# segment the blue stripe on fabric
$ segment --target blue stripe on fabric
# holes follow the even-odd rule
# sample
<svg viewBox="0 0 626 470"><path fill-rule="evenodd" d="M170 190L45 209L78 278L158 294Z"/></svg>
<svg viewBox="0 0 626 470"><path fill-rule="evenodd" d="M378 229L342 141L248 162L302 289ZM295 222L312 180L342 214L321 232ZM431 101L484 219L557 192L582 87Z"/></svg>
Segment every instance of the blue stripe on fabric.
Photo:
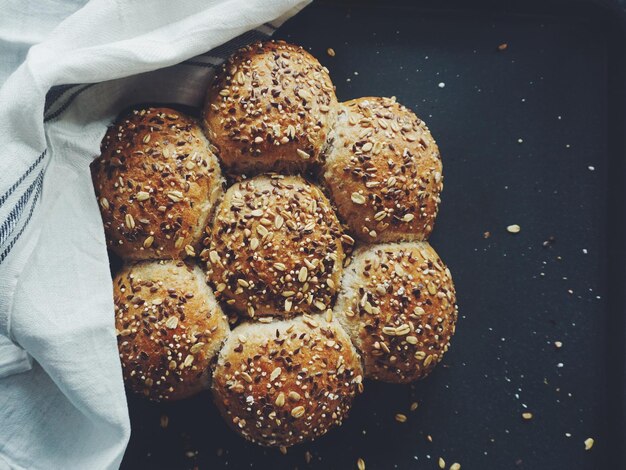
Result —
<svg viewBox="0 0 626 470"><path fill-rule="evenodd" d="M76 98L83 92L95 85L93 83L87 85L80 89L72 93L66 102L58 109L55 112L44 118L44 124L54 119L63 113Z"/></svg>
<svg viewBox="0 0 626 470"><path fill-rule="evenodd" d="M37 202L40 196L43 183L43 178L40 178L37 186L35 194L28 216L19 232L15 236L0 255L0 264L4 261L11 251L14 246L22 235L31 219Z"/></svg>
<svg viewBox="0 0 626 470"><path fill-rule="evenodd" d="M41 162L47 152L47 149L45 149L20 178L0 197L0 209L11 195L28 176Z"/></svg>
<svg viewBox="0 0 626 470"><path fill-rule="evenodd" d="M69 85L60 85L52 87L48 93L47 92L46 99L44 109L44 116L48 112L53 105L69 90L75 87L80 86L79 84L73 84Z"/></svg>
<svg viewBox="0 0 626 470"><path fill-rule="evenodd" d="M43 177L44 170L42 169L36 179L31 184L18 200L17 202L0 227L0 246L4 245L4 244L10 236L18 223L23 211L27 204L34 190L39 184L39 182Z"/></svg>

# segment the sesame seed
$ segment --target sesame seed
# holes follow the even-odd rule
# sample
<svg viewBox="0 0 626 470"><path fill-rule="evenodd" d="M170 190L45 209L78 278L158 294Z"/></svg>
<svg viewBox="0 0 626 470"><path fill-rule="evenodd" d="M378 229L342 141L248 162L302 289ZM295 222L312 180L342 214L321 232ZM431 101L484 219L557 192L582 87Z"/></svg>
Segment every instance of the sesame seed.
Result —
<svg viewBox="0 0 626 470"><path fill-rule="evenodd" d="M410 407L410 411L414 411L417 410L418 406L418 403L416 402L412 402L414 403L411 403Z"/></svg>
<svg viewBox="0 0 626 470"><path fill-rule="evenodd" d="M507 226L507 230L509 233L516 234L520 232L521 228L520 226L516 224L512 224L512 225Z"/></svg>
<svg viewBox="0 0 626 470"><path fill-rule="evenodd" d="M441 457L439 457L438 461L438 465L440 469L445 469L445 460Z"/></svg>
<svg viewBox="0 0 626 470"><path fill-rule="evenodd" d="M357 469L360 470L365 470L366 468L365 462L363 458L358 458L357 461Z"/></svg>
<svg viewBox="0 0 626 470"><path fill-rule="evenodd" d="M310 154L300 149L296 149L298 150L296 151L298 155L299 156L304 159L306 159L310 158Z"/></svg>
<svg viewBox="0 0 626 470"><path fill-rule="evenodd" d="M165 324L166 327L170 329L174 329L177 327L178 323L178 318L174 316L170 317L169 317Z"/></svg>
<svg viewBox="0 0 626 470"><path fill-rule="evenodd" d="M194 356L190 354L185 358L183 365L183 367L190 367L192 364L194 360Z"/></svg>
<svg viewBox="0 0 626 470"><path fill-rule="evenodd" d="M154 237L153 236L149 236L144 240L143 245L143 247L146 248L150 248L154 241Z"/></svg>
<svg viewBox="0 0 626 470"><path fill-rule="evenodd" d="M126 214L125 217L125 224L127 228L131 230L135 228L135 222L133 216L130 214Z"/></svg>
<svg viewBox="0 0 626 470"><path fill-rule="evenodd" d="M333 57L335 57L336 54L333 48L328 48L326 52L327 52L328 56ZM362 470L361 468L360 470Z"/></svg>
<svg viewBox="0 0 626 470"><path fill-rule="evenodd" d="M291 415L292 417L297 419L303 416L305 412L305 408L302 406L297 406L291 410Z"/></svg>
<svg viewBox="0 0 626 470"><path fill-rule="evenodd" d="M351 196L351 200L356 204L360 204L359 205L365 204L366 200L366 198L361 194L357 192L353 192Z"/></svg>
<svg viewBox="0 0 626 470"><path fill-rule="evenodd" d="M136 195L136 199L139 201L144 201L148 199L150 197L148 192L144 191L138 191Z"/></svg>
<svg viewBox="0 0 626 470"><path fill-rule="evenodd" d="M593 438L587 438L584 442L586 452L587 451L590 451L593 446L595 442Z"/></svg>
<svg viewBox="0 0 626 470"><path fill-rule="evenodd" d="M205 343L203 342L197 342L189 349L190 353L195 354L201 350L205 345Z"/></svg>
<svg viewBox="0 0 626 470"><path fill-rule="evenodd" d="M100 200L100 205L105 209L109 209L109 203L107 199L107 198L102 197Z"/></svg>
<svg viewBox="0 0 626 470"><path fill-rule="evenodd" d="M185 248L185 250L188 256L195 257L195 249L190 245L186 245Z"/></svg>
<svg viewBox="0 0 626 470"><path fill-rule="evenodd" d="M182 192L178 191L169 191L167 195L170 200L174 202L178 202L182 200L183 198L183 196Z"/></svg>
<svg viewBox="0 0 626 470"><path fill-rule="evenodd" d="M278 407L280 407L284 406L285 402L285 396L283 392L280 392L277 397L275 401L275 405Z"/></svg>
<svg viewBox="0 0 626 470"><path fill-rule="evenodd" d="M160 419L160 427L164 429L168 427L169 421L168 415L162 415Z"/></svg>
<svg viewBox="0 0 626 470"><path fill-rule="evenodd" d="M407 420L407 416L401 413L397 413L395 416L395 420L400 423L405 423Z"/></svg>
<svg viewBox="0 0 626 470"><path fill-rule="evenodd" d="M279 377L282 372L282 370L279 366L272 371L272 372L270 376L270 381L274 381L275 379Z"/></svg>
<svg viewBox="0 0 626 470"><path fill-rule="evenodd" d="M533 414L530 412L526 412L522 413L522 418L525 420L531 420L533 418Z"/></svg>
<svg viewBox="0 0 626 470"><path fill-rule="evenodd" d="M450 470L461 470L461 465L458 463L454 463L450 466Z"/></svg>

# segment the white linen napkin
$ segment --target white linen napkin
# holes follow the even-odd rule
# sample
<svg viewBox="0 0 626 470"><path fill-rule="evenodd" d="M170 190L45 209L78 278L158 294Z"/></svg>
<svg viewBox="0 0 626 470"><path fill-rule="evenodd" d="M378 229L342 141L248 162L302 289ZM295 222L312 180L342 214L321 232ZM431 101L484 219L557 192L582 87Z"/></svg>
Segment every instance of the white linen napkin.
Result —
<svg viewBox="0 0 626 470"><path fill-rule="evenodd" d="M100 139L118 112L134 103L157 102L199 106L214 69L235 47L271 35L278 25L305 6L309 0L92 0L66 19L29 51L25 61L0 88L0 334L6 338L0 341L0 468L36 469L115 468L120 464L130 431L114 328L111 281L102 225L90 177L89 164L99 152ZM15 51L40 38L20 35L14 25L36 25L46 32L53 28L39 15L36 22L18 16L33 8L14 11L16 21L0 20L0 58L15 39ZM49 15L49 22L58 22L58 15Z"/></svg>

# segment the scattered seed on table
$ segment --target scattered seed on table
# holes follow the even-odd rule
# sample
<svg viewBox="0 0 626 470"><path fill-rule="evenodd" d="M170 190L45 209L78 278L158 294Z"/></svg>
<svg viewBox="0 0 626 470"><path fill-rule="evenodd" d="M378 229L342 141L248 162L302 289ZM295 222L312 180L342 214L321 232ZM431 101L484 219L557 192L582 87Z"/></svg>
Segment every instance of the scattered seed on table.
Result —
<svg viewBox="0 0 626 470"><path fill-rule="evenodd" d="M587 438L584 442L586 452L587 451L588 451L593 447L594 443L595 442L593 438Z"/></svg>
<svg viewBox="0 0 626 470"><path fill-rule="evenodd" d="M512 224L512 225L507 226L507 231L510 233L516 234L520 232L521 228L520 226L516 224Z"/></svg>
<svg viewBox="0 0 626 470"><path fill-rule="evenodd" d="M395 416L395 420L400 423L403 423L407 421L407 416L401 413L397 413Z"/></svg>
<svg viewBox="0 0 626 470"><path fill-rule="evenodd" d="M522 413L522 418L525 420L531 420L533 418L533 414L530 412L526 412Z"/></svg>
<svg viewBox="0 0 626 470"><path fill-rule="evenodd" d="M333 48L328 48L327 51L328 56L333 57L335 57L336 54Z"/></svg>

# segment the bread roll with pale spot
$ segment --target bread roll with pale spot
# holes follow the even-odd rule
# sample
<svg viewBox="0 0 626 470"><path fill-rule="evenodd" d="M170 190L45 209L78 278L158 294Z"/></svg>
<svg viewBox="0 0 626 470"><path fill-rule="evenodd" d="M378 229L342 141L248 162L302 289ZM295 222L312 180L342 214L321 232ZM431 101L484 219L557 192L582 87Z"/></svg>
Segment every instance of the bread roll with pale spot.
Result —
<svg viewBox="0 0 626 470"><path fill-rule="evenodd" d="M175 400L189 397L210 386L210 373L208 369L229 331L227 320L206 282L200 268L180 261L146 261L126 266L114 278L114 299L116 326L120 356L126 385L132 391L143 394L152 400L159 401Z"/></svg>
<svg viewBox="0 0 626 470"><path fill-rule="evenodd" d="M322 312L330 307L340 282L344 255L341 239L341 228L330 203L318 188L298 176L262 175L235 184L228 189L217 210L211 233L205 240L201 258L207 262L208 275L220 299L237 311L252 317L275 316L289 316L305 312Z"/></svg>
<svg viewBox="0 0 626 470"><path fill-rule="evenodd" d="M127 259L175 259L194 255L216 201L223 191L223 180L218 162L198 124L191 118L169 108L143 108L126 113L108 130L102 142L101 155L91 166L94 186L100 205L108 246L121 257Z"/></svg>
<svg viewBox="0 0 626 470"><path fill-rule="evenodd" d="M309 165L318 163L321 159L336 116L337 99L327 69L302 48L280 41L268 41L247 46L239 50L227 61L209 89L204 110L205 127L209 138L217 147L220 160L230 172L249 174L272 170L302 170Z"/></svg>
<svg viewBox="0 0 626 470"><path fill-rule="evenodd" d="M350 409L354 396L362 390L362 368L360 358L345 331L334 321L329 322L321 315L310 316L306 314L295 318L267 323L244 323L234 329L219 354L212 385L216 404L229 425L246 439L264 446L289 446L311 440L324 434L332 427L340 425Z"/></svg>
<svg viewBox="0 0 626 470"><path fill-rule="evenodd" d="M324 168L323 177L340 216L348 225L356 237L367 243L380 242L425 240L432 231L443 186L441 160L438 148L428 128L415 114L391 98L365 97L342 103L336 124L334 144L329 151Z"/></svg>
<svg viewBox="0 0 626 470"><path fill-rule="evenodd" d="M430 245L425 242L406 242L375 245L357 250L350 266L346 268L341 290L334 309L335 316L346 329L364 358L366 376L372 379L395 383L407 383L424 377L429 374L448 349L451 336L454 334L457 317L456 295L450 272Z"/></svg>

